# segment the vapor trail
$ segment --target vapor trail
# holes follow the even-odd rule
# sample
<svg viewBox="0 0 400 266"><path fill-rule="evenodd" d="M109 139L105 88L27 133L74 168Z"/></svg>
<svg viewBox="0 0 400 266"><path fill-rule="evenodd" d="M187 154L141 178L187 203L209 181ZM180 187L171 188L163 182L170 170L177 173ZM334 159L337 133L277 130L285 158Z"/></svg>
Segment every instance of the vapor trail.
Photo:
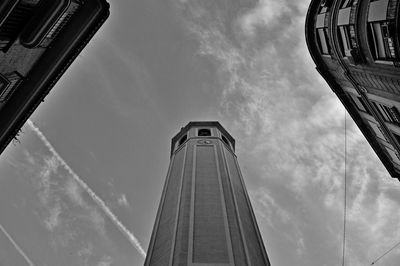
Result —
<svg viewBox="0 0 400 266"><path fill-rule="evenodd" d="M132 245L135 247L142 257L146 258L146 253L138 239L120 222L117 216L113 213L102 199L98 196L95 193L71 168L65 161L57 152L55 149L38 127L36 127L32 121L28 119L27 124L37 135L53 155L75 180L91 197L99 206L110 219L123 235L125 235Z"/></svg>
<svg viewBox="0 0 400 266"><path fill-rule="evenodd" d="M35 265L24 252L20 247L8 233L2 225L0 223L0 229L8 239L13 245L15 248L25 260L28 264L30 266L35 266Z"/></svg>

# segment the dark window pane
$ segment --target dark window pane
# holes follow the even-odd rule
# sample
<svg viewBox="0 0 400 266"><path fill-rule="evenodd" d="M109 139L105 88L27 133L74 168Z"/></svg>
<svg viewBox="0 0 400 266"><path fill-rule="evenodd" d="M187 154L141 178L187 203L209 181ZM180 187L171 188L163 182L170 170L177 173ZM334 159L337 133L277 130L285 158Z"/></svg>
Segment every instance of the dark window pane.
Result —
<svg viewBox="0 0 400 266"><path fill-rule="evenodd" d="M210 129L199 129L198 134L198 136L211 136L211 132Z"/></svg>
<svg viewBox="0 0 400 266"><path fill-rule="evenodd" d="M187 139L187 135L184 135L179 141L179 145L182 145Z"/></svg>

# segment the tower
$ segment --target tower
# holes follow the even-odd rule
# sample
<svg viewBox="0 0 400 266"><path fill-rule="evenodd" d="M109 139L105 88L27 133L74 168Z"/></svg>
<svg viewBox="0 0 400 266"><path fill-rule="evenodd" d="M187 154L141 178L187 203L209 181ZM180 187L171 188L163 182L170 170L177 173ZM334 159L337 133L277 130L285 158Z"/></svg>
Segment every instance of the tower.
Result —
<svg viewBox="0 0 400 266"><path fill-rule="evenodd" d="M235 151L235 141L227 131L217 122L190 122L172 139L171 148L171 159L145 262L145 266L166 265L219 266L270 265L236 158Z"/></svg>

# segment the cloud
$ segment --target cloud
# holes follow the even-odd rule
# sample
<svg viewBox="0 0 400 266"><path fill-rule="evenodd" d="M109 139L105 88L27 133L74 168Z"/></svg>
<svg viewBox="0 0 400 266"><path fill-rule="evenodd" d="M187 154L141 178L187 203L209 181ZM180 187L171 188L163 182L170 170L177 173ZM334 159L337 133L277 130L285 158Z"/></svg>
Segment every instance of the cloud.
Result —
<svg viewBox="0 0 400 266"><path fill-rule="evenodd" d="M54 231L54 230L60 223L61 206L58 202L54 207L49 210L50 214L49 215L44 221L46 228L50 231Z"/></svg>
<svg viewBox="0 0 400 266"><path fill-rule="evenodd" d="M78 252L78 256L81 257L89 257L93 255L93 248L94 248L92 243L91 242L87 242L89 243L85 243L87 244L81 248Z"/></svg>
<svg viewBox="0 0 400 266"><path fill-rule="evenodd" d="M120 206L129 207L130 205L127 199L125 194L121 194L119 198L118 199L118 203Z"/></svg>
<svg viewBox="0 0 400 266"><path fill-rule="evenodd" d="M111 266L113 261L111 257L109 256L103 256L101 260L101 261L98 262L97 266Z"/></svg>
<svg viewBox="0 0 400 266"><path fill-rule="evenodd" d="M65 192L68 196L72 202L73 202L79 206L87 208L88 206L86 202L84 200L82 196L82 189L74 179L70 178L66 181L65 188L64 187Z"/></svg>
<svg viewBox="0 0 400 266"><path fill-rule="evenodd" d="M79 187L86 192L97 205L112 222L117 228L128 240L139 253L143 257L147 256L141 244L134 234L129 231L125 226L111 210L107 205L73 170L58 153L46 137L32 121L28 120L27 124L30 128L44 144L60 166L68 173L69 177L73 179L73 182L68 180L66 192L73 201L90 210L89 214L90 220L94 223L96 228L104 235L104 219L100 213L98 213L96 209L87 207L82 199L79 189L75 183L79 184ZM57 165L53 163L49 165Z"/></svg>
<svg viewBox="0 0 400 266"><path fill-rule="evenodd" d="M247 34L255 35L255 28L258 26L267 26L271 24L276 24L280 22L279 18L284 14L289 12L290 10L288 6L286 1L279 0L277 1L266 0L262 0L258 2L257 6L246 13L239 19L242 30Z"/></svg>
<svg viewBox="0 0 400 266"><path fill-rule="evenodd" d="M102 235L104 235L106 234L105 227L105 220L103 216L97 209L94 208L90 210L90 212L89 217L92 224L94 224L97 231L102 233Z"/></svg>
<svg viewBox="0 0 400 266"><path fill-rule="evenodd" d="M251 191L250 195L253 201L257 204L255 208L256 212L262 217L267 220L268 224L272 227L276 227L274 225L277 218L280 221L278 222L286 224L291 220L291 215L283 208L277 204L275 200L270 195L269 191L265 188L261 188L256 191Z"/></svg>

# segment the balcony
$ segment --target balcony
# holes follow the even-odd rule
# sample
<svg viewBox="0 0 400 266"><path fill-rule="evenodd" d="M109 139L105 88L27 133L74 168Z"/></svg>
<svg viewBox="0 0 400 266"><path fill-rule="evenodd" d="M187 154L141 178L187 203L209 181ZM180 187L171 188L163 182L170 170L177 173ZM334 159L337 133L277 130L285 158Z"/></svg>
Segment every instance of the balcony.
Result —
<svg viewBox="0 0 400 266"><path fill-rule="evenodd" d="M29 3L22 0L16 1L3 1L0 5L0 49L5 53L12 44L18 37L24 27L32 16L35 5L33 1Z"/></svg>
<svg viewBox="0 0 400 266"><path fill-rule="evenodd" d="M53 27L58 27L65 24L61 23L66 17L65 13L71 10L71 0L42 0L38 6L38 10L35 15L31 18L30 22L27 26L23 31L20 37L21 44L29 48L33 48L39 46L43 42L46 37L49 37L52 31L54 32L57 30ZM74 2L72 6L76 7L78 4Z"/></svg>

